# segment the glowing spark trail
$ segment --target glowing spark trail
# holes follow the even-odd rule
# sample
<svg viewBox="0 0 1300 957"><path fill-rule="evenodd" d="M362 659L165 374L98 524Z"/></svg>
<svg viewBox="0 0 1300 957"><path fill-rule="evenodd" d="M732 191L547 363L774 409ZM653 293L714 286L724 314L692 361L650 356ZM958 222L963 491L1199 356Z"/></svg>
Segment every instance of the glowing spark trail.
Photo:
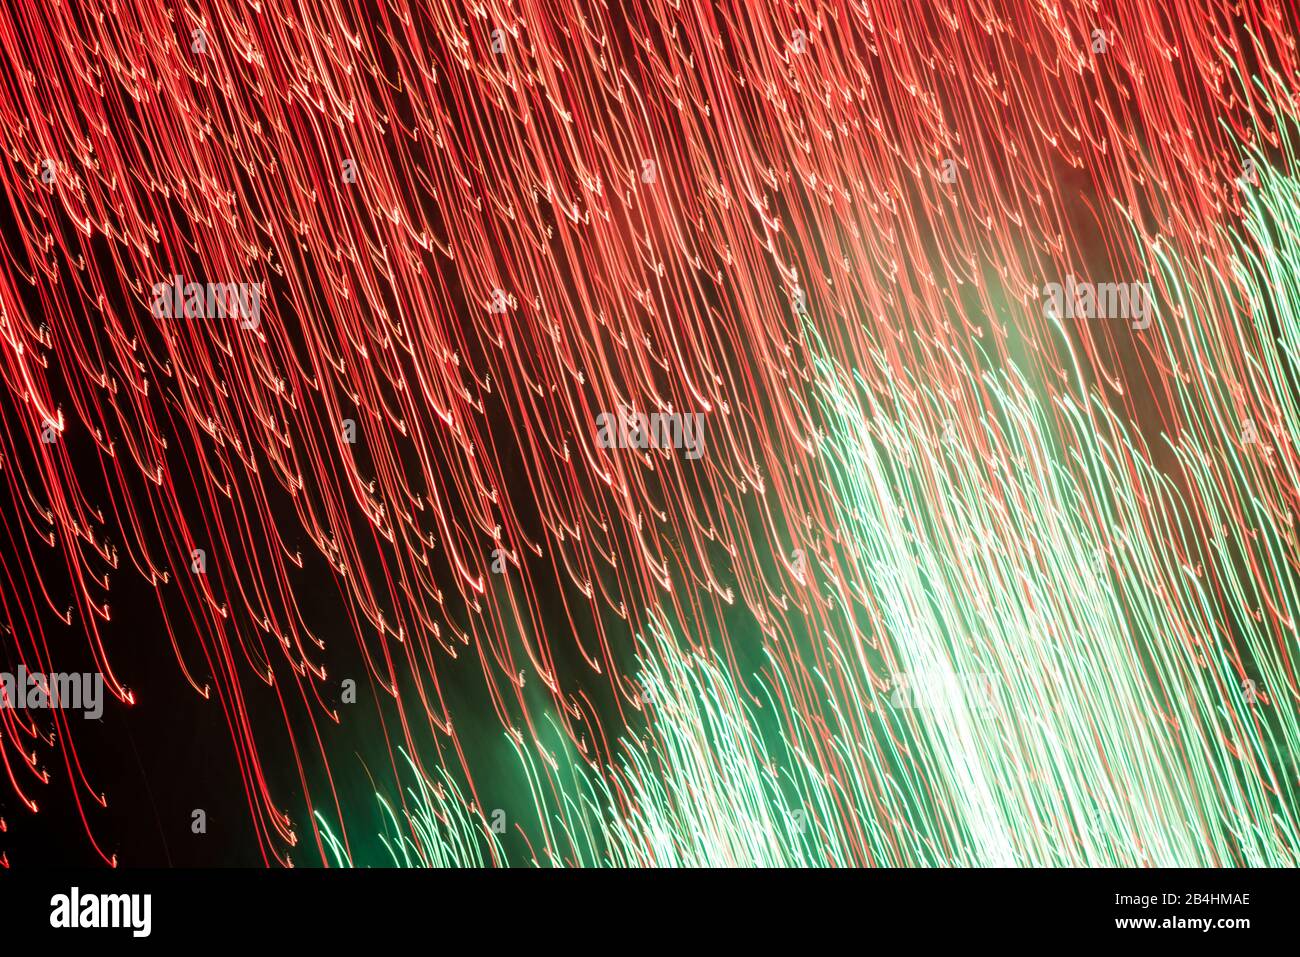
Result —
<svg viewBox="0 0 1300 957"><path fill-rule="evenodd" d="M0 10L0 217L0 671L102 673L115 720L182 690L229 740L220 774L240 796L260 861L336 865L1296 865L1300 849L1300 696L1294 660L1300 601L1300 167L1300 23L1285 0L1215 0L844 2L313 2L15 0ZM137 737L88 732L65 712L0 708L0 865L31 863L6 843L50 803L105 863L137 863L121 815L161 813L113 804ZM608 443L600 416L632 425ZM1065 311L1044 290L1069 284Z"/></svg>

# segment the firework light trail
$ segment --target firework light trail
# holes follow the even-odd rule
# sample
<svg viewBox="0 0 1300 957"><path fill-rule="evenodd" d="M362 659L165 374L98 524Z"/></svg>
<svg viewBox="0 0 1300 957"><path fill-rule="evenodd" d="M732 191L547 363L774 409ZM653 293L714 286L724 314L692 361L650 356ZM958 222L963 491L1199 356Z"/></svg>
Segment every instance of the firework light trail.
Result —
<svg viewBox="0 0 1300 957"><path fill-rule="evenodd" d="M90 730L60 710L0 709L0 865L23 863L8 841L48 816L106 863L133 862L125 821L140 813L187 832L190 809L120 807L113 795L150 739L116 729L180 693L223 728L213 786L236 790L253 854L267 864L1292 865L1300 848L1300 696L1293 659L1300 588L1295 522L1300 424L1300 80L1295 12L1280 2L823 4L605 3L46 3L18 0L0 10L5 254L0 272L0 671L102 673L110 721ZM597 423L637 413L679 428L666 448L635 425L609 443Z"/></svg>

